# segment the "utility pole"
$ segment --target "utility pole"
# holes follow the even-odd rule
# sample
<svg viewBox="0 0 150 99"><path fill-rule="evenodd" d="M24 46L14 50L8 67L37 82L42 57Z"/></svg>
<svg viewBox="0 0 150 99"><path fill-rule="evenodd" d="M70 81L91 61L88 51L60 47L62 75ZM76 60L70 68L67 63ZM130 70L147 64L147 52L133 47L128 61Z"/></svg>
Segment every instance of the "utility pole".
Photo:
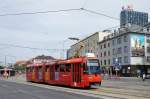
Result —
<svg viewBox="0 0 150 99"><path fill-rule="evenodd" d="M5 54L5 67L7 63L7 59Z"/></svg>
<svg viewBox="0 0 150 99"><path fill-rule="evenodd" d="M68 39L64 40L63 41L63 51L62 56L64 60L65 58L65 43L67 40Z"/></svg>

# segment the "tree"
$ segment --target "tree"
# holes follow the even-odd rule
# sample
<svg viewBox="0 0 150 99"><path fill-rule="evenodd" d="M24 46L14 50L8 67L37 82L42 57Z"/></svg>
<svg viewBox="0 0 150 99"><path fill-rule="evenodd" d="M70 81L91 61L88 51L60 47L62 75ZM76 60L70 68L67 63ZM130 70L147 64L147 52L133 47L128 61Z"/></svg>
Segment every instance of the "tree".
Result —
<svg viewBox="0 0 150 99"><path fill-rule="evenodd" d="M3 69L2 65L1 67L0 65L0 69Z"/></svg>
<svg viewBox="0 0 150 99"><path fill-rule="evenodd" d="M18 64L14 66L14 70L17 72L25 72L26 66L27 65L22 64Z"/></svg>

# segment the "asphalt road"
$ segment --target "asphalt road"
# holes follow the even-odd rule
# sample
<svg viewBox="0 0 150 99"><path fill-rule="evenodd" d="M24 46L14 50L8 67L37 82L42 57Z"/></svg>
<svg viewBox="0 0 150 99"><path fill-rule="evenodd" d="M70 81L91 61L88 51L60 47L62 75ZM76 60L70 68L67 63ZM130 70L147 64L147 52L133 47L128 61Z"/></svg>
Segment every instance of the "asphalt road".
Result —
<svg viewBox="0 0 150 99"><path fill-rule="evenodd" d="M22 84L19 84L11 82L4 81L0 80L0 99L101 99L103 98L94 97L83 95L81 95L69 92L62 91L58 91L51 89L42 88L34 86Z"/></svg>

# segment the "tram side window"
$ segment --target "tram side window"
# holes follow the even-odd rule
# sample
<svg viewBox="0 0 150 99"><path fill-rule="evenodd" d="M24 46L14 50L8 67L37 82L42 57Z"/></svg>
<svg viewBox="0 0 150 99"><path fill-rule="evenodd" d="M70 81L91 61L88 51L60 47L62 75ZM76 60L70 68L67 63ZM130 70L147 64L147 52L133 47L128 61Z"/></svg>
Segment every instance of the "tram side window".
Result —
<svg viewBox="0 0 150 99"><path fill-rule="evenodd" d="M42 67L39 67L39 70L37 71L42 72Z"/></svg>
<svg viewBox="0 0 150 99"><path fill-rule="evenodd" d="M31 68L33 67L29 67L29 72L32 72Z"/></svg>
<svg viewBox="0 0 150 99"><path fill-rule="evenodd" d="M59 72L59 65L56 65L55 68L55 72Z"/></svg>
<svg viewBox="0 0 150 99"><path fill-rule="evenodd" d="M60 72L65 72L65 66L66 65L62 64L60 66Z"/></svg>
<svg viewBox="0 0 150 99"><path fill-rule="evenodd" d="M34 68L35 67L31 67L30 71L33 72Z"/></svg>
<svg viewBox="0 0 150 99"><path fill-rule="evenodd" d="M71 64L66 64L66 72L70 72L71 70Z"/></svg>
<svg viewBox="0 0 150 99"><path fill-rule="evenodd" d="M86 64L84 62L83 67L83 72L84 74L88 74L88 69Z"/></svg>
<svg viewBox="0 0 150 99"><path fill-rule="evenodd" d="M31 72L34 72L34 67L30 68L32 69Z"/></svg>
<svg viewBox="0 0 150 99"><path fill-rule="evenodd" d="M30 71L30 67L29 67L26 69L27 73L31 72Z"/></svg>

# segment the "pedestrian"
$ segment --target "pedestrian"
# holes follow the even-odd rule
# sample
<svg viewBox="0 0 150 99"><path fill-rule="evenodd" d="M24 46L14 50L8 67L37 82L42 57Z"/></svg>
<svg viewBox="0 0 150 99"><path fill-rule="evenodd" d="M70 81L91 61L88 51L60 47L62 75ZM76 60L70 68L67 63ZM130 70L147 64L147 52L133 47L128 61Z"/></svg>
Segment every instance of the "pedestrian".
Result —
<svg viewBox="0 0 150 99"><path fill-rule="evenodd" d="M143 73L142 78L142 79L144 82L146 77L145 73Z"/></svg>

